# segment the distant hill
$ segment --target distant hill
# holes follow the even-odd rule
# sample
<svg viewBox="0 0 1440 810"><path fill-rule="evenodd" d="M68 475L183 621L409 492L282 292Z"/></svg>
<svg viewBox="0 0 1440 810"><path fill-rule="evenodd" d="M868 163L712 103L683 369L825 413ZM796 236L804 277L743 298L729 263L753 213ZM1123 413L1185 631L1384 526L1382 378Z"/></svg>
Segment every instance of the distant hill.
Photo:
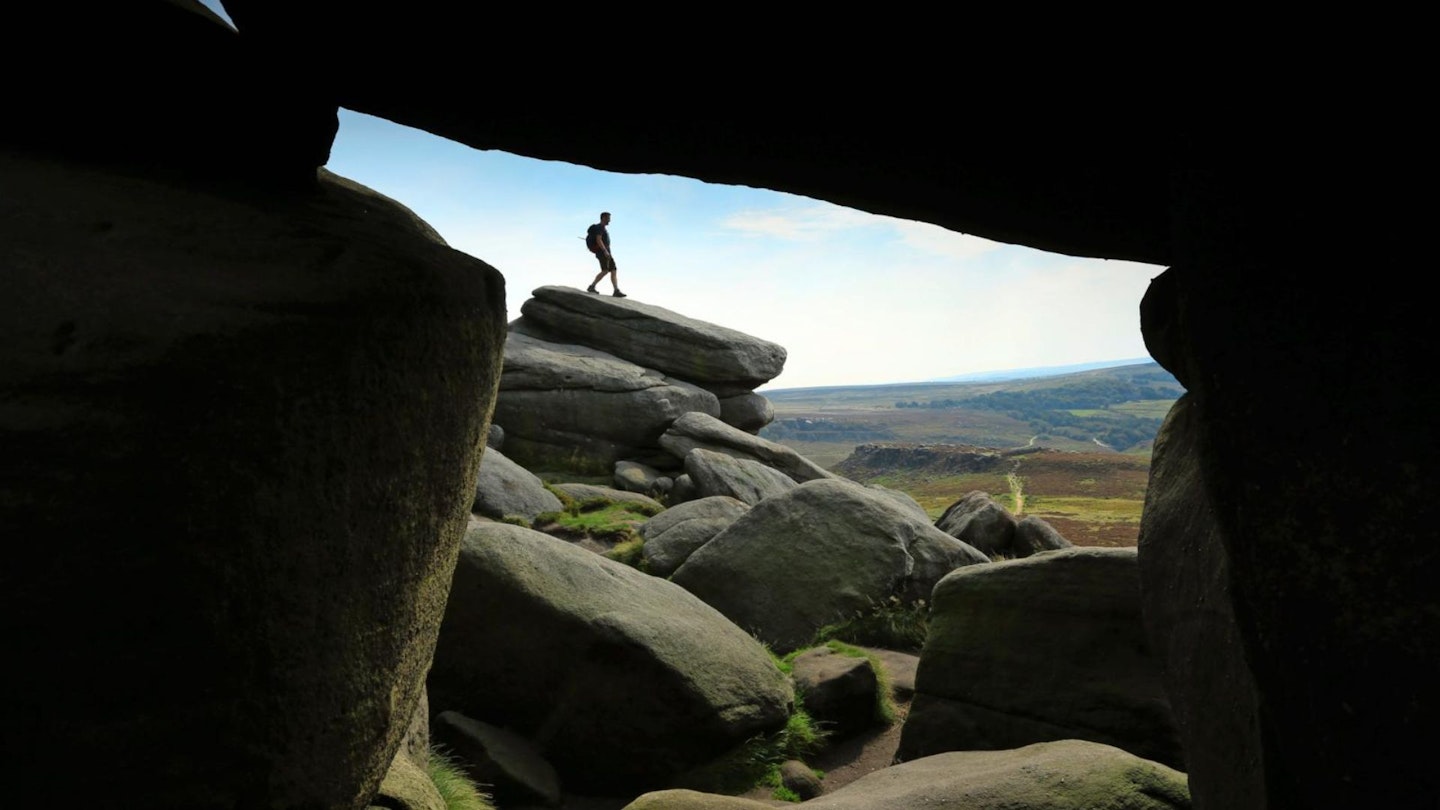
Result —
<svg viewBox="0 0 1440 810"><path fill-rule="evenodd" d="M1135 383L1152 383L1163 388L1170 399L1177 398L1184 389L1171 374L1152 359L1134 362L1112 361L1113 365L1058 366L1047 369L1021 369L983 373L984 379L961 380L957 379L885 384L771 389L759 391L779 408L781 404L836 407L856 407L867 408L893 406L897 401L912 400L927 402L937 399L969 399L1000 392L1011 392L1093 385L1096 380L1105 379Z"/></svg>
<svg viewBox="0 0 1440 810"><path fill-rule="evenodd" d="M1165 413L1184 390L1175 378L1153 361L999 381L938 382L787 389L761 392L775 407L776 419L760 432L763 437L786 444L827 467L845 457L858 444L876 442L959 444L994 448L1039 447L1088 452L1147 453Z"/></svg>
<svg viewBox="0 0 1440 810"><path fill-rule="evenodd" d="M986 491L1014 511L1023 503L1026 514L1039 515L1077 545L1135 546L1153 442L1164 417L1184 389L1173 376L1153 361L1117 362L1094 368L1061 367L1010 371L1011 378L761 391L775 408L775 419L759 435L794 449L824 467L865 483L879 484L909 493L934 517L970 490Z"/></svg>
<svg viewBox="0 0 1440 810"><path fill-rule="evenodd" d="M1104 369L1152 363L1151 357L1120 360L1100 361L1080 364L1056 366L1038 367L981 372L936 378L929 382L998 382L1012 380L1057 376L1077 372L1098 369Z"/></svg>

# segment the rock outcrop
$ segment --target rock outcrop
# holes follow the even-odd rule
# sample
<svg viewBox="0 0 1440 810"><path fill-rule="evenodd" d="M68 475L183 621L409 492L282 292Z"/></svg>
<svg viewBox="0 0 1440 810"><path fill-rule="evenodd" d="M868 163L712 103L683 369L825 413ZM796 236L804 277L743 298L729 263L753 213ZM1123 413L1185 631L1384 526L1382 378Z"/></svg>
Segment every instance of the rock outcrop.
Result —
<svg viewBox="0 0 1440 810"><path fill-rule="evenodd" d="M997 502L987 493L973 490L948 507L936 521L936 527L991 556L1009 554L1013 546L1017 520L1009 510Z"/></svg>
<svg viewBox="0 0 1440 810"><path fill-rule="evenodd" d="M793 489L798 484L783 473L761 462L745 458L739 458L702 448L695 448L686 454L684 464L685 475L689 481L695 497L729 496L751 505Z"/></svg>
<svg viewBox="0 0 1440 810"><path fill-rule="evenodd" d="M511 327L513 331L532 334L551 342L584 345L699 385L725 398L745 395L781 374L788 353L777 344L729 328L691 318L660 307L634 300L592 295L571 287L545 286L535 289L521 308L522 318Z"/></svg>
<svg viewBox="0 0 1440 810"><path fill-rule="evenodd" d="M684 460L691 450L698 448L726 454L736 458L758 461L784 474L797 483L838 477L791 448L751 434L727 424L711 415L699 412L690 412L675 418L659 438L659 444L676 458Z"/></svg>
<svg viewBox="0 0 1440 810"><path fill-rule="evenodd" d="M729 496L718 495L692 500L678 504L653 517L640 527L639 532L644 541L642 552L650 574L667 578L695 551L749 510L749 504Z"/></svg>
<svg viewBox="0 0 1440 810"><path fill-rule="evenodd" d="M751 438L773 418L773 406L751 389L774 378L783 368L786 351L776 344L635 300L592 295L566 286L538 287L522 307L522 316L512 322L494 420L507 431L507 450L521 463L533 469L609 474L622 461L675 471L686 454L664 446L660 440L680 418L693 414L711 419L721 428ZM718 440L742 448L741 441L728 434ZM793 466L809 463L792 452L788 461ZM815 467L808 477L827 474Z"/></svg>
<svg viewBox="0 0 1440 810"><path fill-rule="evenodd" d="M947 508L935 522L938 528L993 557L1012 558L1023 558L1042 551L1069 548L1074 545L1043 519L1033 515L1019 518L985 492L972 490Z"/></svg>
<svg viewBox="0 0 1440 810"><path fill-rule="evenodd" d="M673 457L660 448L658 438L678 416L693 411L719 416L719 401L710 391L594 349L577 345L546 342L513 330L505 342L503 371L492 420L504 429L507 456L531 471L565 471L584 474L611 474L617 461L631 460L655 466L674 465Z"/></svg>

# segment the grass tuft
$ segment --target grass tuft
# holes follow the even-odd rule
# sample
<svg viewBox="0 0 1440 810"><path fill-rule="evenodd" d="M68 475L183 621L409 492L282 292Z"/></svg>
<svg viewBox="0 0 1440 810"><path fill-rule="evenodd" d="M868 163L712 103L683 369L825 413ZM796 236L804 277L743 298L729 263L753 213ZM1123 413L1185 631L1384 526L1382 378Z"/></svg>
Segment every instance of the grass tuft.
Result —
<svg viewBox="0 0 1440 810"><path fill-rule="evenodd" d="M838 622L821 627L817 632L811 646L819 646L833 640L871 647L907 652L920 652L928 636L929 605L923 600L907 603L894 595L871 605Z"/></svg>
<svg viewBox="0 0 1440 810"><path fill-rule="evenodd" d="M723 756L687 774L677 781L677 786L704 792L737 795L758 786L780 786L779 767L786 760L803 759L819 750L824 745L827 734L818 728L806 712L798 706L782 729L772 734L752 737Z"/></svg>
<svg viewBox="0 0 1440 810"><path fill-rule="evenodd" d="M635 534L629 539L620 542L602 555L607 558L622 563L643 572L647 572L647 562L643 555L644 539Z"/></svg>
<svg viewBox="0 0 1440 810"><path fill-rule="evenodd" d="M427 772L444 802L446 810L495 810L492 797L470 778L451 756L441 749L432 747L429 754Z"/></svg>

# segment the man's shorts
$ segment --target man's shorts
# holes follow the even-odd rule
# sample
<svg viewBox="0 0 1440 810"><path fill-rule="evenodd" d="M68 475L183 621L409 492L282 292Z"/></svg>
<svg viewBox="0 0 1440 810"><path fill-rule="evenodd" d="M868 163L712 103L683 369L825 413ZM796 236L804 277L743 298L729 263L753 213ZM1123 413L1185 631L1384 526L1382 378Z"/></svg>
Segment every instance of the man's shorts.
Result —
<svg viewBox="0 0 1440 810"><path fill-rule="evenodd" d="M601 253L598 252L594 254L599 262L602 272L612 272L617 270L613 256L614 255Z"/></svg>

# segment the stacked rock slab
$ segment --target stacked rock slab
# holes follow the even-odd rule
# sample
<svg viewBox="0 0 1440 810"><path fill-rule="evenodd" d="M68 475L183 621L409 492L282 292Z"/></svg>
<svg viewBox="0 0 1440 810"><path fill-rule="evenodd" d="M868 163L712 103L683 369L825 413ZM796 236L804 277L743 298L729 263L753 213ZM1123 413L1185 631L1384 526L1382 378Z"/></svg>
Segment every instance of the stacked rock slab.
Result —
<svg viewBox="0 0 1440 810"><path fill-rule="evenodd" d="M617 461L634 461L662 468L678 468L678 460L661 448L659 437L677 417L694 411L753 435L773 419L773 409L754 389L781 374L787 353L780 345L635 300L593 295L566 286L540 286L521 307L522 317L512 321L494 421L505 429L508 455L527 469L609 474Z"/></svg>

